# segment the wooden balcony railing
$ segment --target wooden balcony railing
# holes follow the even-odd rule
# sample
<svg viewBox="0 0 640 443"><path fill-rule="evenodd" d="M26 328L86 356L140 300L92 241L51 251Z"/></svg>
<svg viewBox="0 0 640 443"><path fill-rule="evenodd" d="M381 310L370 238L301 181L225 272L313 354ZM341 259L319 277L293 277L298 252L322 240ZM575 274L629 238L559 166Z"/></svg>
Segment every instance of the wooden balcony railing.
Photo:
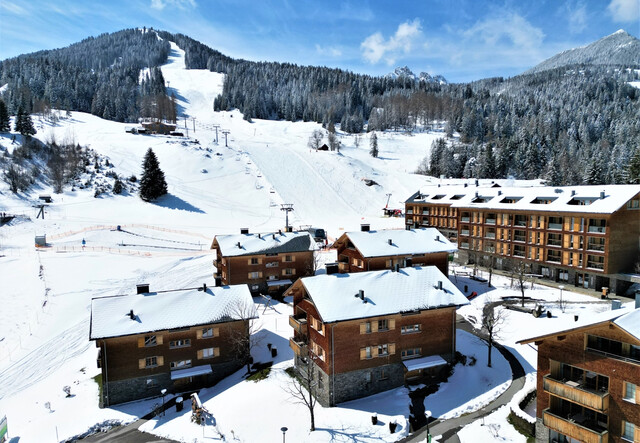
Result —
<svg viewBox="0 0 640 443"><path fill-rule="evenodd" d="M305 357L308 355L308 351L307 344L292 337L289 341L289 345L295 354L299 356Z"/></svg>
<svg viewBox="0 0 640 443"><path fill-rule="evenodd" d="M585 443L608 443L608 431L589 424L580 420L581 417L569 418L564 418L549 411L549 409L543 410L543 421L545 426L569 437Z"/></svg>
<svg viewBox="0 0 640 443"><path fill-rule="evenodd" d="M609 391L597 391L585 388L579 383L571 381L564 381L555 379L549 375L545 375L543 379L544 390L554 395L596 410L606 414L609 407Z"/></svg>
<svg viewBox="0 0 640 443"><path fill-rule="evenodd" d="M291 315L289 318L289 325L298 333L303 335L307 335L307 320L306 316L297 316Z"/></svg>

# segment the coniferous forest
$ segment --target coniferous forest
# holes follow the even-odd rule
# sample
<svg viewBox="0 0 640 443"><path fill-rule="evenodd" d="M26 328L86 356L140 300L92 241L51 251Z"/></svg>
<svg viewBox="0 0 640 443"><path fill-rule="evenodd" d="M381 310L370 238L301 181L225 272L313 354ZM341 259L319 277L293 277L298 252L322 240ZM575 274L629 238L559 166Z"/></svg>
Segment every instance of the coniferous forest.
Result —
<svg viewBox="0 0 640 443"><path fill-rule="evenodd" d="M418 172L454 177L527 178L546 178L552 185L640 182L628 166L640 162L640 90L627 82L640 80L640 66L634 61L621 65L574 64L529 72L509 79L491 78L465 84L442 84L404 76L378 77L357 74L339 69L270 62L255 62L230 58L184 35L158 31L126 30L83 40L66 48L23 55L0 63L0 83L10 85L3 97L12 115L21 107L29 112L40 112L47 107L88 112L103 118L119 121L131 121L150 115L160 99L166 100L166 90L159 66L167 59L170 39L184 50L187 69L208 69L226 74L223 91L212 104L215 110L239 109L250 122L252 118L315 121L325 126L338 125L340 130L348 133L389 130L407 132L421 131L444 123L443 141L434 145L431 157L416 167ZM143 67L147 74L139 81Z"/></svg>

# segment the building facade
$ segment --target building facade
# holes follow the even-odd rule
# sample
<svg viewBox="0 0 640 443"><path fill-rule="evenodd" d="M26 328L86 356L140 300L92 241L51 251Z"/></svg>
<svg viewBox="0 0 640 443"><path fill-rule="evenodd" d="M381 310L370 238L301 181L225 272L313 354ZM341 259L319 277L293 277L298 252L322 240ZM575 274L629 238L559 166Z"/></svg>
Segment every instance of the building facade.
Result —
<svg viewBox="0 0 640 443"><path fill-rule="evenodd" d="M92 302L90 339L95 341L99 350L98 365L102 370L102 389L100 403L103 407L144 398L159 396L162 389L167 389L167 393L177 393L210 386L239 369L243 364L241 349L244 335L254 314L253 301L246 285L237 286L206 288L202 290L186 290L95 298Z"/></svg>
<svg viewBox="0 0 640 443"><path fill-rule="evenodd" d="M447 240L444 235L434 228L421 228L401 230L385 230L369 231L369 225L363 225L360 232L346 232L334 242L333 247L337 252L339 272L344 273L350 273L417 266L436 266L443 274L448 275L448 266L449 258L457 249L456 245Z"/></svg>
<svg viewBox="0 0 640 443"><path fill-rule="evenodd" d="M289 344L294 351L296 368L308 370L309 364L317 379L316 398L324 405L333 405L400 386L407 382L435 375L453 360L456 347L456 308L469 302L436 266L425 267L406 268L396 272L391 270L344 274L322 275L300 279L285 293L294 297L294 312L289 321L294 332Z"/></svg>
<svg viewBox="0 0 640 443"><path fill-rule="evenodd" d="M281 293L296 280L301 277L313 275L315 271L314 251L316 243L308 232L283 232L250 234L246 229L243 233L236 235L220 235L215 237L211 248L216 250L217 256L214 265L216 269L214 276L220 278L222 285L247 284L252 295Z"/></svg>
<svg viewBox="0 0 640 443"><path fill-rule="evenodd" d="M627 273L633 270L640 256L640 185L581 186L571 187L504 187L446 186L442 185L422 189L406 200L407 226L436 226L457 242L460 262L479 264L505 270L513 269L518 263L526 263L528 274L599 291L605 288L622 295L634 281Z"/></svg>
<svg viewBox="0 0 640 443"><path fill-rule="evenodd" d="M598 320L569 329L521 341L520 344L535 343L538 348L536 430L536 442L554 442L619 443L640 441L640 308L619 310L602 313Z"/></svg>

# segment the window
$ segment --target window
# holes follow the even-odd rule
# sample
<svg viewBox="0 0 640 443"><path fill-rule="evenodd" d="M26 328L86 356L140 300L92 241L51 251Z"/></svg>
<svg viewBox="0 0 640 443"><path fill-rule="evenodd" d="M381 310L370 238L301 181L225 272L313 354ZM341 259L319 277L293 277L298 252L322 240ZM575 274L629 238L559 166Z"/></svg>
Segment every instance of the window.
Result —
<svg viewBox="0 0 640 443"><path fill-rule="evenodd" d="M389 378L388 372L389 371L381 367L379 374L379 380L384 380Z"/></svg>
<svg viewBox="0 0 640 443"><path fill-rule="evenodd" d="M206 348L199 351L199 354L201 354L201 358L211 358L219 356L219 348Z"/></svg>
<svg viewBox="0 0 640 443"><path fill-rule="evenodd" d="M157 344L157 339L155 335L151 335L149 336L145 336L144 341L144 345L145 347L149 347L156 346Z"/></svg>
<svg viewBox="0 0 640 443"><path fill-rule="evenodd" d="M206 328L202 329L202 338L208 338L213 337L218 335L218 331L216 327L215 331L214 328Z"/></svg>
<svg viewBox="0 0 640 443"><path fill-rule="evenodd" d="M176 348L187 347L191 346L191 339L180 339L178 340L174 340L170 341L170 348Z"/></svg>
<svg viewBox="0 0 640 443"><path fill-rule="evenodd" d="M149 388L154 388L158 386L158 385L155 379L151 378L150 379L146 379L146 387Z"/></svg>
<svg viewBox="0 0 640 443"><path fill-rule="evenodd" d="M381 319L383 320L378 320L378 331L382 331L387 330L389 329L388 320L386 319Z"/></svg>
<svg viewBox="0 0 640 443"><path fill-rule="evenodd" d="M155 356L151 356L153 357L146 357L145 362L145 367L148 368L159 366L158 365L157 357Z"/></svg>
<svg viewBox="0 0 640 443"><path fill-rule="evenodd" d="M258 265L259 263L259 259L257 258L251 258L250 260L250 264L253 265Z"/></svg>
<svg viewBox="0 0 640 443"><path fill-rule="evenodd" d="M377 345L378 352L378 356L385 356L389 354L388 347L388 345L387 344Z"/></svg>
<svg viewBox="0 0 640 443"><path fill-rule="evenodd" d="M622 434L622 438L629 441L635 441L634 439L635 429L635 425L632 423L628 423L630 422L623 421Z"/></svg>
<svg viewBox="0 0 640 443"><path fill-rule="evenodd" d="M363 261L359 259L355 258L353 258L352 262L353 266L360 267L364 266L363 265Z"/></svg>
<svg viewBox="0 0 640 443"><path fill-rule="evenodd" d="M401 328L401 332L402 334L406 334L420 332L420 324L413 324L415 325L410 325L402 326Z"/></svg>
<svg viewBox="0 0 640 443"><path fill-rule="evenodd" d="M183 360L171 362L170 365L171 369L177 369L188 368L192 366L192 360L190 359L186 359L188 360Z"/></svg>
<svg viewBox="0 0 640 443"><path fill-rule="evenodd" d="M283 275L288 275L286 276L295 275L295 269L293 268L287 268L283 270Z"/></svg>
<svg viewBox="0 0 640 443"><path fill-rule="evenodd" d="M365 358L369 359L372 358L372 348L369 346L368 345L365 349Z"/></svg>
<svg viewBox="0 0 640 443"><path fill-rule="evenodd" d="M249 275L249 279L257 279L261 278L261 272L250 272Z"/></svg>
<svg viewBox="0 0 640 443"><path fill-rule="evenodd" d="M370 333L372 332L371 327L371 322L366 322L364 327L365 333Z"/></svg>
<svg viewBox="0 0 640 443"><path fill-rule="evenodd" d="M405 349L401 351L401 355L402 359L406 359L418 357L421 355L421 348L411 348L409 349Z"/></svg>
<svg viewBox="0 0 640 443"><path fill-rule="evenodd" d="M623 399L630 402L635 403L636 401L636 385L632 383L626 382L624 382L625 387L624 390L624 394Z"/></svg>
<svg viewBox="0 0 640 443"><path fill-rule="evenodd" d="M365 375L365 382L367 383L371 383L372 381L372 372L366 372Z"/></svg>
<svg viewBox="0 0 640 443"><path fill-rule="evenodd" d="M285 255L283 261L286 262L293 262L294 260L293 256L291 255Z"/></svg>

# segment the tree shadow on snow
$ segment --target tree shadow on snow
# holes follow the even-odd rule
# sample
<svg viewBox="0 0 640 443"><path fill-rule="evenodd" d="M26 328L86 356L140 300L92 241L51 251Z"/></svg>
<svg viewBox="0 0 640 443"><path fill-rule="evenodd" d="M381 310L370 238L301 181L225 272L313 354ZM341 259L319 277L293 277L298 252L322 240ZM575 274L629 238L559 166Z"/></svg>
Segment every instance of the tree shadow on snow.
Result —
<svg viewBox="0 0 640 443"><path fill-rule="evenodd" d="M171 194L167 194L157 199L153 204L170 209L175 209L198 213L204 213L206 212L194 206L178 197Z"/></svg>

